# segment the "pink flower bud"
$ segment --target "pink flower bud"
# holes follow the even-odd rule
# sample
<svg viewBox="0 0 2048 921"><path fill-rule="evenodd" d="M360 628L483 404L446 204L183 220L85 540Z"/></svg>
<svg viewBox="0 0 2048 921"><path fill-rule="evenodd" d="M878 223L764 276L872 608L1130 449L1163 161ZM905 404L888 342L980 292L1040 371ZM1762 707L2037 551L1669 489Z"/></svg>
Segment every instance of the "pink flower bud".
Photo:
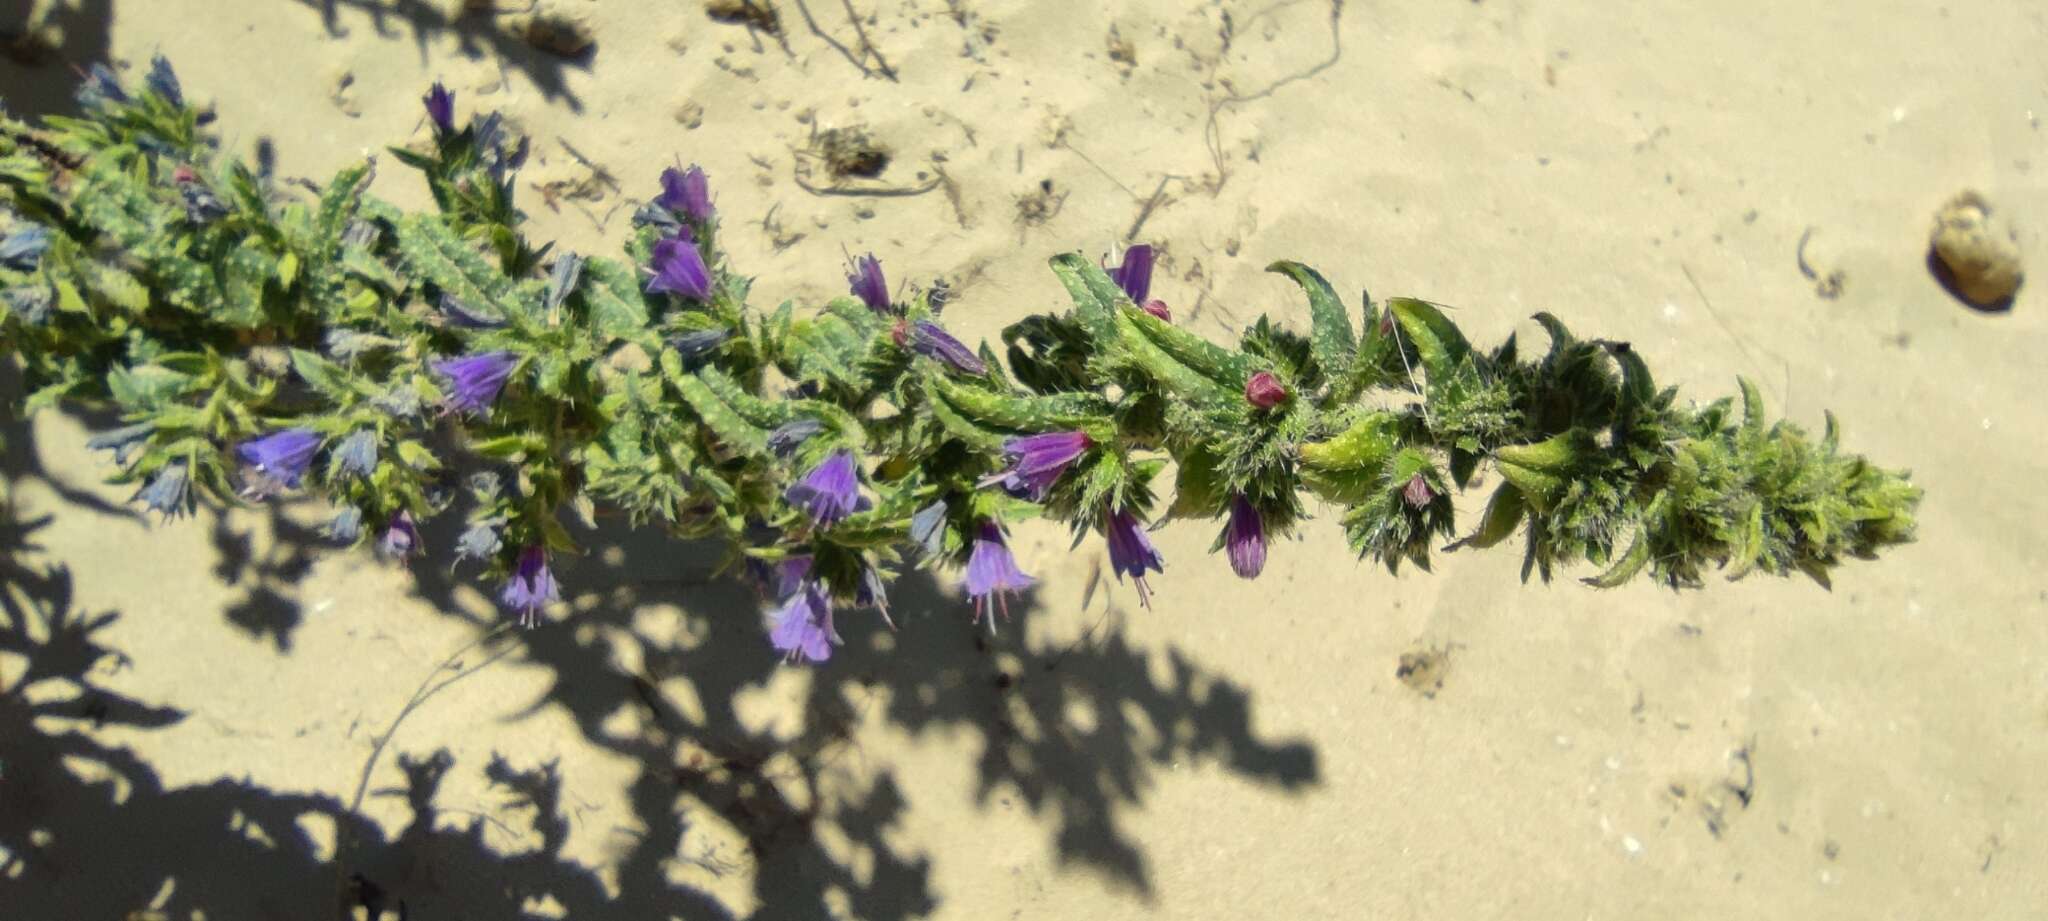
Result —
<svg viewBox="0 0 2048 921"><path fill-rule="evenodd" d="M1245 390L1246 399L1255 406L1261 409L1269 409L1287 399L1288 395L1287 391L1272 373L1262 371L1254 374L1248 381Z"/></svg>
<svg viewBox="0 0 2048 921"><path fill-rule="evenodd" d="M1434 492L1420 473L1415 473L1404 487L1402 493L1404 500L1412 507L1418 509L1426 507L1434 497Z"/></svg>
<svg viewBox="0 0 2048 921"><path fill-rule="evenodd" d="M1172 323L1172 317L1170 309L1164 301L1157 299L1150 299L1141 307L1145 312L1165 322Z"/></svg>

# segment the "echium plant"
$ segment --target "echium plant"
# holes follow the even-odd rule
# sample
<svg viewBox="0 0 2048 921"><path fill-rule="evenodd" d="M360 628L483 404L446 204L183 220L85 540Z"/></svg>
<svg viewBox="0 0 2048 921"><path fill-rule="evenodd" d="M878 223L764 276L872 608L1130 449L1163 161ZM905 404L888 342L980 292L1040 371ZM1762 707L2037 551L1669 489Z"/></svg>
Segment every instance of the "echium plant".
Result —
<svg viewBox="0 0 2048 921"><path fill-rule="evenodd" d="M1680 406L1626 342L1579 338L1546 313L1547 348L1526 356L1515 341L1481 351L1433 304L1408 297L1361 304L1355 318L1321 274L1294 262L1273 263L1309 300L1305 335L1261 318L1228 347L1183 330L1149 290L1152 249L1134 245L1109 269L1074 253L1050 261L1074 306L1007 327L1001 355L948 334L933 294L897 298L873 255L849 267L849 293L813 311L749 309L750 285L718 248L720 217L701 169L671 169L638 214L625 261L533 248L520 233L512 188L525 148L492 114L458 123L456 100L438 85L424 98L432 142L391 154L424 175L438 209L408 214L366 193L374 164L363 162L304 195L217 153L161 59L138 88L96 68L79 96L86 115L0 129L0 339L25 367L31 409L70 399L112 403L128 424L96 436L148 509L175 517L202 500L227 504L309 492L333 503L332 538L402 558L421 551L421 524L469 497L456 553L485 567L506 609L532 624L561 596L554 562L579 550L562 520L604 507L685 537L719 539L775 608L767 639L795 659L825 660L841 637L835 611L874 607L886 620L890 574L909 564L962 571L975 616L993 623L1032 581L1006 542L1011 523L1041 515L1105 537L1114 571L1147 600L1164 562L1148 531L1166 519L1211 519L1231 568L1253 579L1312 499L1334 508L1353 549L1397 571L1404 560L1426 569L1438 548L1491 546L1522 534L1526 576L1585 561L1603 568L1587 582L1612 587L1644 572L1674 587L1699 585L1710 568L1813 576L1911 538L1919 493L1904 476L1840 451L1833 417L1819 440L1766 416L1754 386L1705 406ZM1490 467L1499 478L1470 532L1460 534L1453 501Z"/></svg>

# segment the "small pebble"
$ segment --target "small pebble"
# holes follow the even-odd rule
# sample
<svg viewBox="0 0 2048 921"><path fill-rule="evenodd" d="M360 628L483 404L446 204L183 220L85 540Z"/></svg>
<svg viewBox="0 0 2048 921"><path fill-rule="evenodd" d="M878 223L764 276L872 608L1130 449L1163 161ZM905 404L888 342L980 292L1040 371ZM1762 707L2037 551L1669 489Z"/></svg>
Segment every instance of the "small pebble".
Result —
<svg viewBox="0 0 2048 921"><path fill-rule="evenodd" d="M1945 274L1944 281L1962 298L1979 307L1999 306L2013 297L2024 277L2016 233L1995 215L1992 207L1982 195L1972 190L1965 190L1937 211L1930 244Z"/></svg>

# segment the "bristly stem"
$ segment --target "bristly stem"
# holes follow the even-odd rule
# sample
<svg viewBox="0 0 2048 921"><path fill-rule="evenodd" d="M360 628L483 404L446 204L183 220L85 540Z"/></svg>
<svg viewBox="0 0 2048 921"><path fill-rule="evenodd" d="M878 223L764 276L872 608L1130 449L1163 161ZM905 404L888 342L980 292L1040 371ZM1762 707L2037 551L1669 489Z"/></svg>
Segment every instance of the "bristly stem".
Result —
<svg viewBox="0 0 2048 921"><path fill-rule="evenodd" d="M717 246L720 217L703 170L666 170L661 192L638 211L623 261L532 247L512 193L526 145L493 114L457 120L452 96L429 93L432 138L389 153L425 177L437 210L408 214L367 193L375 163L352 165L308 198L215 153L194 112L155 85L126 90L106 78L88 83L84 118L0 124L0 344L21 358L35 409L73 398L116 407L128 425L96 437L143 500L169 516L200 494L222 504L296 487L334 502L336 540L412 551L418 525L467 496L471 509L458 554L485 563L507 604L531 619L560 597L552 561L580 550L561 517L617 513L688 538L718 538L784 616L771 639L796 659L826 658L850 609L886 610L888 572L906 565L963 568L983 604L1032 585L1003 538L1008 524L1038 515L1111 537L1115 570L1158 592L1165 570L1145 528L1167 519L1209 519L1236 572L1251 579L1315 501L1332 508L1354 550L1389 567L1430 565L1436 552L1522 539L1525 577L1591 562L1593 586L1617 586L1644 572L1673 587L1702 585L1708 571L1803 573L1825 583L1836 564L1911 540L1919 492L1904 475L1843 452L1832 415L1819 439L1767 416L1755 387L1705 405L1681 405L1628 343L1575 337L1556 316L1537 314L1548 343L1526 355L1514 338L1483 351L1435 304L1407 297L1347 306L1318 271L1284 260L1268 268L1299 285L1308 303L1305 325L1261 319L1228 346L1188 332L1150 291L1152 248L1133 245L1113 268L1072 252L1050 260L1072 309L1023 319L974 349L944 330L942 290L897 299L873 256L858 260L846 295L812 310L749 308L752 285ZM1455 499L1485 485L1482 511L1460 526Z"/></svg>

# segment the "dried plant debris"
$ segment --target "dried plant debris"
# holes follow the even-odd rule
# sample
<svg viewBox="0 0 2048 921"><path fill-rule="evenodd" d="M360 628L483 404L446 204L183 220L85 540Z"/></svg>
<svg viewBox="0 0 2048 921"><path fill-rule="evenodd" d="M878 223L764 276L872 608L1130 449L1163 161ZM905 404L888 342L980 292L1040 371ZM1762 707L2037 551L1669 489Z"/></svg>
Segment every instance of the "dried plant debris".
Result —
<svg viewBox="0 0 2048 921"><path fill-rule="evenodd" d="M828 129L817 134L813 140L812 151L823 160L829 175L834 179L861 178L877 178L889 165L893 154L888 147L873 139L863 126Z"/></svg>
<svg viewBox="0 0 2048 921"><path fill-rule="evenodd" d="M774 35L780 35L782 27L778 10L765 0L706 0L704 5L707 16L717 22L741 25Z"/></svg>
<svg viewBox="0 0 2048 921"><path fill-rule="evenodd" d="M1052 180L1048 178L1040 181L1035 190L1016 198L1017 222L1022 227L1034 227L1046 223L1058 214L1063 207L1068 193L1057 190Z"/></svg>
<svg viewBox="0 0 2048 921"><path fill-rule="evenodd" d="M1449 649L1429 647L1411 650L1400 655L1395 674L1396 678L1412 690L1428 699L1433 699L1442 688L1450 663Z"/></svg>

